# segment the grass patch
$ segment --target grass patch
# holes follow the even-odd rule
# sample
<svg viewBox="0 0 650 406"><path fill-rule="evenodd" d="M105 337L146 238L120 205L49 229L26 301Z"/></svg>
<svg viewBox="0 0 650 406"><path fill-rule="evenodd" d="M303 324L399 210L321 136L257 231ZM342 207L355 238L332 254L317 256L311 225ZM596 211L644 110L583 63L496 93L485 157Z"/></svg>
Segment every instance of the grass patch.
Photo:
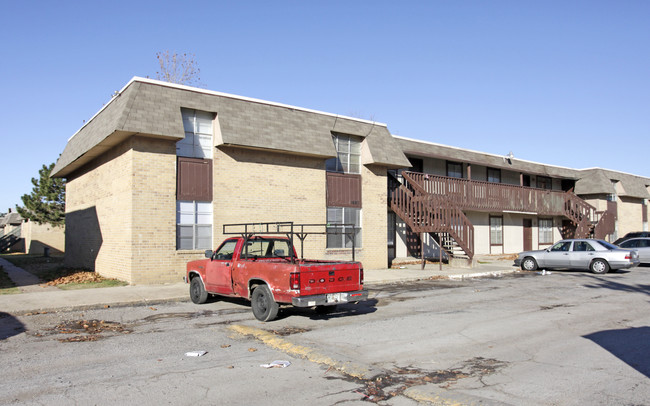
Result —
<svg viewBox="0 0 650 406"><path fill-rule="evenodd" d="M62 284L56 286L60 289L65 290L71 290L92 288L111 287L124 286L128 285L128 283L115 279L103 279L102 281L98 282L69 283Z"/></svg>
<svg viewBox="0 0 650 406"><path fill-rule="evenodd" d="M20 293L20 289L15 286L14 282L10 279L8 275L0 264L0 295Z"/></svg>

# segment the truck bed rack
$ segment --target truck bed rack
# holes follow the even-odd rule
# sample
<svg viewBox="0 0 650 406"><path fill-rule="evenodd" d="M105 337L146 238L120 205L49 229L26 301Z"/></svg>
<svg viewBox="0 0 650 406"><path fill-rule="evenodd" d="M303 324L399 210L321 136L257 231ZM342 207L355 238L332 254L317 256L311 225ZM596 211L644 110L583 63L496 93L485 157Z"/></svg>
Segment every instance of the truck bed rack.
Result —
<svg viewBox="0 0 650 406"><path fill-rule="evenodd" d="M300 254L302 259L304 259L304 241L308 235L344 235L352 242L352 261L355 261L355 240L354 236L357 228L354 224L346 224L342 223L332 224L297 224L290 221L285 222L238 223L228 224L223 224L223 235L239 235L248 240L257 235L274 235L283 234L287 236L293 247L294 236L300 240L301 250ZM291 256L292 263L295 262L294 253L292 249Z"/></svg>

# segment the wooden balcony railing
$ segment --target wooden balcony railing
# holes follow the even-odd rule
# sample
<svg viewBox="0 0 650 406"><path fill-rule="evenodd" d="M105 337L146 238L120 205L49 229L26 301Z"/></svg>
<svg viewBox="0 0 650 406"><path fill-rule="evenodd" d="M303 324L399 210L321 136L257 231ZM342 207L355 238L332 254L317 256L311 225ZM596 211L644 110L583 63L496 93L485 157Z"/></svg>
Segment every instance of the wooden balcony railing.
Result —
<svg viewBox="0 0 650 406"><path fill-rule="evenodd" d="M597 221L595 208L571 192L550 190L488 182L446 177L414 172L404 172L403 175L410 183L418 185L424 192L435 195L445 195L462 209L466 210L489 211L510 211L535 213L539 215L560 215L568 217L581 229L578 234L583 235L588 232L591 225Z"/></svg>

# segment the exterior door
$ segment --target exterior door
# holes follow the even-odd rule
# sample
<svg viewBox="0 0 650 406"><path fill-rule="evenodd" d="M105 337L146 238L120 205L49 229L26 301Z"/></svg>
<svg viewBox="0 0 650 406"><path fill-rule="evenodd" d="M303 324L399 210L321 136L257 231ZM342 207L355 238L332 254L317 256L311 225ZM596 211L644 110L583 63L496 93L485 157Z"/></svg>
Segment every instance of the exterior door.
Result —
<svg viewBox="0 0 650 406"><path fill-rule="evenodd" d="M523 219L523 250L526 251L530 251L533 249L532 238L533 233L532 226L532 220L530 219Z"/></svg>

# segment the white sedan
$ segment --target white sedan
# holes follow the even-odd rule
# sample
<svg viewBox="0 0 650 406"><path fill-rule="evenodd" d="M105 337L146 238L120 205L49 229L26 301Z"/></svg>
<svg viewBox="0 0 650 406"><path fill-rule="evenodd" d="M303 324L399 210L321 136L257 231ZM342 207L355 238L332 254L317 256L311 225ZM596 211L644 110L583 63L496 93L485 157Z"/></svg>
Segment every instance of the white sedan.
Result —
<svg viewBox="0 0 650 406"><path fill-rule="evenodd" d="M527 271L533 271L539 268L554 269L562 268L567 269L585 269L597 274L604 274L610 270L625 269L639 265L640 261L638 251L620 248L603 240L589 239L564 239L544 250L522 252L515 261L515 265Z"/></svg>
<svg viewBox="0 0 650 406"><path fill-rule="evenodd" d="M650 263L650 238L633 238L625 241L620 244L619 243L619 247L626 249L636 250L638 252L640 261L642 263Z"/></svg>

